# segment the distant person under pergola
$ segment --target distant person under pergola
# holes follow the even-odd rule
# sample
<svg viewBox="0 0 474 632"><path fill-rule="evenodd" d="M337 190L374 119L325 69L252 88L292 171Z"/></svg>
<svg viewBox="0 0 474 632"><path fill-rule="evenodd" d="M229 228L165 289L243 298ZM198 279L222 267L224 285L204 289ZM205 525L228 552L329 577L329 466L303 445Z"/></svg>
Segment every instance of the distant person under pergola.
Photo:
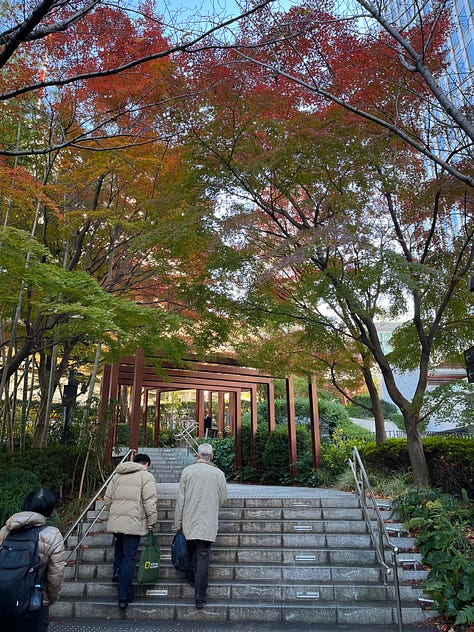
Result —
<svg viewBox="0 0 474 632"><path fill-rule="evenodd" d="M209 412L205 415L204 422L204 431L205 437L207 437L211 435L210 431L212 428L212 418Z"/></svg>

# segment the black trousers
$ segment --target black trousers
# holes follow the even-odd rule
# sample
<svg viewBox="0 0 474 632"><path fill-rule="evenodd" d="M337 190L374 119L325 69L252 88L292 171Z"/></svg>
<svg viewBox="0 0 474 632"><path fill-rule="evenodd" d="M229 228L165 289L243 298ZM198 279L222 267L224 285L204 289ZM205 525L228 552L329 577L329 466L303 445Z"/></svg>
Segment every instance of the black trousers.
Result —
<svg viewBox="0 0 474 632"><path fill-rule="evenodd" d="M206 595L208 583L208 576L210 557L210 551L212 542L203 540L187 540L188 553L195 584L195 599L196 603L202 603L206 601Z"/></svg>

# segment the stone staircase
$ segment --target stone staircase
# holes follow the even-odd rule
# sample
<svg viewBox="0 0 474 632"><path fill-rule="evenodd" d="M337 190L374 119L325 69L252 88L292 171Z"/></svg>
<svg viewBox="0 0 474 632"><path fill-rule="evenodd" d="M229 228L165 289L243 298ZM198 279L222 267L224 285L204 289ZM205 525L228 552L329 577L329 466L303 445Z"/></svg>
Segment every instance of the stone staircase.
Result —
<svg viewBox="0 0 474 632"><path fill-rule="evenodd" d="M112 535L105 532L105 513L95 526L83 547L78 581L74 581L74 565L68 565L60 600L50 610L51 617L96 618L146 620L265 622L269 623L370 624L393 625L398 621L393 583L384 584L384 575L379 566L355 495L334 490L267 487L229 484L229 498L220 513L219 534L211 552L210 582L208 590L208 604L203 611L195 610L194 590L171 565L170 551L173 515L178 483L158 483L159 542L162 550L161 578L156 585L134 585L135 600L123 615L117 604L117 586L111 582L113 556ZM422 594L415 584L427 574L421 568L419 554L412 551L413 540L403 536L400 525L389 524L400 550L400 578L404 623L422 622L434 614L421 609L417 601ZM88 517L91 521L102 506L99 500ZM72 535L70 545L76 544Z"/></svg>
<svg viewBox="0 0 474 632"><path fill-rule="evenodd" d="M158 483L178 482L182 471L186 466L196 461L196 455L188 448L182 447L180 448L139 448L138 452L145 452L151 458L151 464L149 470L155 477Z"/></svg>

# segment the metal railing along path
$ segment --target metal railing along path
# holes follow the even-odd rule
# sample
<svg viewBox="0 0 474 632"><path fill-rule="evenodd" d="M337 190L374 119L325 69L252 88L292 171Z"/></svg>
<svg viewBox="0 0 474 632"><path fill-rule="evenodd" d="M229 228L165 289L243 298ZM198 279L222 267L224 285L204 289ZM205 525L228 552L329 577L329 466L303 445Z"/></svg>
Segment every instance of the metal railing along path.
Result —
<svg viewBox="0 0 474 632"><path fill-rule="evenodd" d="M74 579L78 580L81 547L83 542L91 530L97 522L105 509L105 504L99 511L93 521L88 524L87 529L83 533L83 527L85 518L96 502L106 489L109 483L115 474L116 468L114 470L91 500L73 525L67 532L64 537L65 546L67 546L67 542L70 536L74 534L77 530L77 536L78 540L75 546L66 556L66 564L75 554L75 564ZM123 457L119 464L128 460L136 450L129 449Z"/></svg>
<svg viewBox="0 0 474 632"><path fill-rule="evenodd" d="M195 434L197 427L197 422L192 422L186 426L175 436L178 441L183 441L191 451L196 455L199 444L196 438Z"/></svg>
<svg viewBox="0 0 474 632"><path fill-rule="evenodd" d="M352 453L352 459L349 459L349 464L353 474L356 485L356 489L371 539L376 550L376 555L379 563L384 573L384 584L387 580L387 576L392 575L394 584L397 609L398 627L399 632L403 632L403 623L397 560L398 548L390 539L384 520L382 516L359 453L355 446ZM375 514L378 531L374 531L373 520L368 509L372 509ZM391 556L391 560L387 562L386 555L387 548L390 552ZM370 507L367 505L370 501Z"/></svg>

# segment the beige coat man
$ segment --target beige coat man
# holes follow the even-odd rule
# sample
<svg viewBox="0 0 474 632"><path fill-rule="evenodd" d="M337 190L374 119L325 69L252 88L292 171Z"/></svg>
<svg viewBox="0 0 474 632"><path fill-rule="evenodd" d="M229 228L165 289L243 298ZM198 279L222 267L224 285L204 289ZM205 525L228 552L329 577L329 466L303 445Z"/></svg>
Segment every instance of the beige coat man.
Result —
<svg viewBox="0 0 474 632"><path fill-rule="evenodd" d="M192 570L187 577L190 582L195 584L195 596L197 609L203 608L206 602L210 548L212 543L215 542L218 529L218 518L219 510L227 498L227 486L224 474L221 470L211 463L213 456L212 446L208 444L201 444L198 449L198 458L196 463L185 468L181 474L179 492L175 510L174 529L182 529L188 543L188 551Z"/></svg>

